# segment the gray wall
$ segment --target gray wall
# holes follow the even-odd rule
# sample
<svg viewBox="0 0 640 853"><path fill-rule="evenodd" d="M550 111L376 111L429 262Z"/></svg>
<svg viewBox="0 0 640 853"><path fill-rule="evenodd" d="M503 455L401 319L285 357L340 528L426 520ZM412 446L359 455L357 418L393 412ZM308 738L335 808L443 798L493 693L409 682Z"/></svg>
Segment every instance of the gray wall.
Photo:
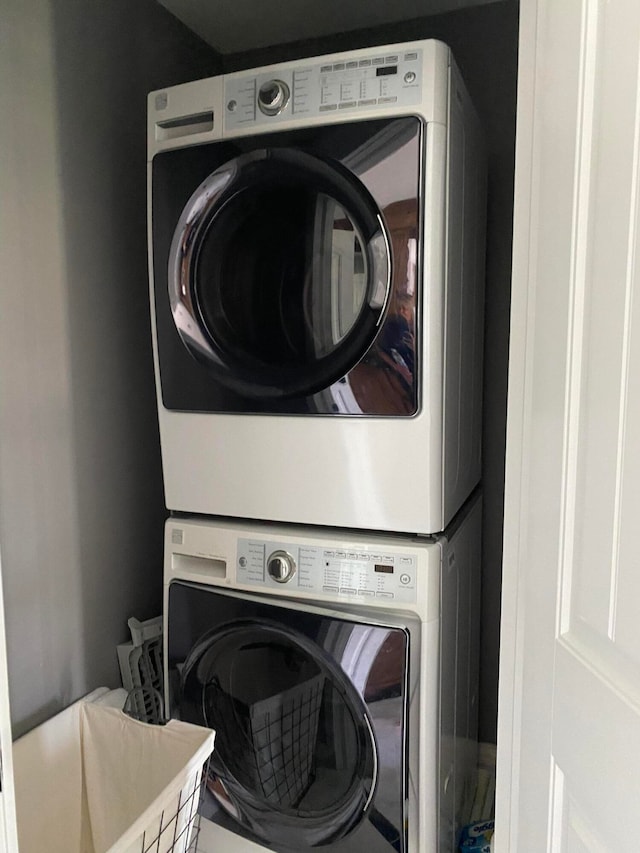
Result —
<svg viewBox="0 0 640 853"><path fill-rule="evenodd" d="M13 734L19 735L96 686L119 683L115 644L127 638L126 617L147 618L160 612L163 500L151 356L146 263L145 94L151 89L218 72L215 54L152 0L89 2L82 0L7 0L3 7L0 108L0 234L0 545L2 549Z"/></svg>
<svg viewBox="0 0 640 853"><path fill-rule="evenodd" d="M336 51L420 38L440 38L451 47L481 118L486 136L488 153L488 219L486 280L483 469L484 516L483 527L482 628L481 647L480 738L495 743L496 736L504 481L504 464L510 297L518 21L518 0L503 0L489 5L373 29L224 57L225 70L233 70Z"/></svg>

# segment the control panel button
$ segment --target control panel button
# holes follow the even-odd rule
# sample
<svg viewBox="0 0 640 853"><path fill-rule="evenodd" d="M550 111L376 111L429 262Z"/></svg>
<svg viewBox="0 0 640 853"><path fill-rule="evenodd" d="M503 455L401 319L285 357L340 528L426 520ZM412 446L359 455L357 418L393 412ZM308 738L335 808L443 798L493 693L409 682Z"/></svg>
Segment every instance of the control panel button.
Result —
<svg viewBox="0 0 640 853"><path fill-rule="evenodd" d="M257 98L258 102L258 106L262 113L268 116L273 116L282 112L288 103L290 95L290 91L288 86L283 80L270 80L263 84L259 89Z"/></svg>
<svg viewBox="0 0 640 853"><path fill-rule="evenodd" d="M404 81L408 84L415 82L416 78L416 73L413 71L408 71L404 76Z"/></svg>
<svg viewBox="0 0 640 853"><path fill-rule="evenodd" d="M406 585L407 585L412 582L411 581L411 576L405 573L401 574L399 579L401 584Z"/></svg>
<svg viewBox="0 0 640 853"><path fill-rule="evenodd" d="M295 559L285 551L275 551L269 557L267 563L267 570L270 577L278 583L286 583L294 576L296 569Z"/></svg>

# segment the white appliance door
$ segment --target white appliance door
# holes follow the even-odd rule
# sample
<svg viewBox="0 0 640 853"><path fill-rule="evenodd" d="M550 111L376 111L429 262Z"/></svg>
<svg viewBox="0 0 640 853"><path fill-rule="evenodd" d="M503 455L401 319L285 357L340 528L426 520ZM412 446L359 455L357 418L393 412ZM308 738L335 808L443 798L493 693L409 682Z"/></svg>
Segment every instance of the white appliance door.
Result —
<svg viewBox="0 0 640 853"><path fill-rule="evenodd" d="M0 555L0 853L14 853L18 852L17 828L13 776L12 743L7 666L5 632L4 607L2 585L2 564Z"/></svg>
<svg viewBox="0 0 640 853"><path fill-rule="evenodd" d="M503 611L501 647L496 850L500 853L555 851L620 851L637 846L640 793L640 478L640 3L632 0L522 0L515 231L507 461Z"/></svg>

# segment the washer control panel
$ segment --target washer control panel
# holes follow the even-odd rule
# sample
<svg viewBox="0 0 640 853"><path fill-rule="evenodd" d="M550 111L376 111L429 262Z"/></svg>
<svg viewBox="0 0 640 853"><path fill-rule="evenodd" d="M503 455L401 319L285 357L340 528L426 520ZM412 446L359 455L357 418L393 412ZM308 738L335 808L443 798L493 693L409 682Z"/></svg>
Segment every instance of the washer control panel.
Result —
<svg viewBox="0 0 640 853"><path fill-rule="evenodd" d="M416 556L373 547L345 550L339 547L305 545L243 538L238 540L236 570L238 583L254 587L281 588L286 585L322 598L354 598L362 602L374 602L381 604L391 602L416 603Z"/></svg>
<svg viewBox="0 0 640 853"><path fill-rule="evenodd" d="M296 67L272 69L260 74L250 72L225 77L225 129L230 130L270 124L279 120L337 115L349 111L356 113L360 110L393 106L409 107L420 102L422 97L422 50L411 50L389 54L373 52L365 57L334 62L318 61Z"/></svg>

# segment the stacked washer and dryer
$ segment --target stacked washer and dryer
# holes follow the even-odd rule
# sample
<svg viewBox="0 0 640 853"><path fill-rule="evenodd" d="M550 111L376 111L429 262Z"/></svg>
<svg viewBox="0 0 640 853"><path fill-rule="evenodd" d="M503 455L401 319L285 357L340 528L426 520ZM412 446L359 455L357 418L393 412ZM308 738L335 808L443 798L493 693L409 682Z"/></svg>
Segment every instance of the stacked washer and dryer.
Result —
<svg viewBox="0 0 640 853"><path fill-rule="evenodd" d="M477 119L448 47L422 40L218 76L150 94L148 120L151 300L159 420L167 508L164 600L166 689L171 715L216 728L217 738L203 806L202 850L230 853L249 851L367 853L452 851L473 783L476 755L479 611L481 382L484 250L484 163Z"/></svg>

